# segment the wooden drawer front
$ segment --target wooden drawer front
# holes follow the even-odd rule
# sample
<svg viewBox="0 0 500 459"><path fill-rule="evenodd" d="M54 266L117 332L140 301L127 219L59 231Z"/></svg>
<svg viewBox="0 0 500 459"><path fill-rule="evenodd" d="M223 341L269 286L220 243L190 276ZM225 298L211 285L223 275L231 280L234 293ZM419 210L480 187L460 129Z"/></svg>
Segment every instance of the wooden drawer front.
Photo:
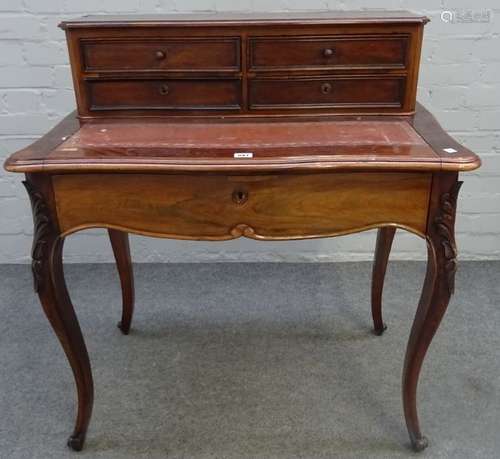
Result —
<svg viewBox="0 0 500 459"><path fill-rule="evenodd" d="M202 39L185 38L177 39L147 41L132 41L122 40L98 42L82 41L82 51L85 71L153 71L157 70L164 71L238 71L240 67L240 48L239 39L234 38L220 39Z"/></svg>
<svg viewBox="0 0 500 459"><path fill-rule="evenodd" d="M409 228L420 234L425 233L431 176L427 173L332 173L311 175L226 176L220 175L204 176L182 175L98 174L54 176L53 182L59 222L62 232L69 233L82 227L111 226L139 233L189 239L229 239L243 235L259 239L276 239L318 237L353 232L382 224L393 223Z"/></svg>
<svg viewBox="0 0 500 459"><path fill-rule="evenodd" d="M91 110L157 109L188 110L192 109L215 110L239 109L241 85L239 80L222 79L212 80L187 80L175 79L165 80L96 80L87 82L88 86Z"/></svg>
<svg viewBox="0 0 500 459"><path fill-rule="evenodd" d="M307 68L316 69L333 67L371 67L405 68L408 43L408 36L362 36L360 37L335 37L271 38L256 38L250 40L250 68L254 70L269 70L298 68L303 69Z"/></svg>
<svg viewBox="0 0 500 459"><path fill-rule="evenodd" d="M315 108L352 106L357 107L401 107L405 81L404 77L382 77L378 78L331 78L269 79L255 79L250 82L250 107L254 109L277 108Z"/></svg>

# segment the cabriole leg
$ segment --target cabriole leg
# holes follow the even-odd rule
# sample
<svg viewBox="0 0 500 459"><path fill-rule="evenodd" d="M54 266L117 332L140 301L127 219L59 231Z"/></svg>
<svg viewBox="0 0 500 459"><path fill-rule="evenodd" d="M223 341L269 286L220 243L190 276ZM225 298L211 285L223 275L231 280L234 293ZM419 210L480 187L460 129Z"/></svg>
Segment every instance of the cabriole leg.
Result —
<svg viewBox="0 0 500 459"><path fill-rule="evenodd" d="M454 234L454 228L456 201L461 182L456 182L456 174L444 177L436 186L437 190L435 194L433 208L430 213L427 238L428 256L427 271L421 296L408 342L403 373L402 390L405 419L413 448L417 451L421 451L427 447L428 441L422 434L419 423L417 409L417 390L418 380L423 361L429 346L447 309L450 297L454 290L454 283L457 253Z"/></svg>
<svg viewBox="0 0 500 459"><path fill-rule="evenodd" d="M56 226L53 222L47 203L46 196L28 180L25 184L30 196L34 221L34 236L32 252L32 268L34 280L34 287L39 296L44 311L62 346L67 357L74 375L78 397L78 409L74 430L68 441L68 446L74 450L78 451L82 449L91 415L93 404L93 382L88 354L78 321L66 287L63 271L62 256L64 239L59 236Z"/></svg>
<svg viewBox="0 0 500 459"><path fill-rule="evenodd" d="M128 234L124 232L112 229L108 229L110 239L120 279L122 291L122 317L118 325L123 334L127 335L129 333L134 309L134 297L135 299L133 272Z"/></svg>
<svg viewBox="0 0 500 459"><path fill-rule="evenodd" d="M372 274L371 303L373 323L374 325L374 334L380 336L386 328L382 318L382 295L386 271L389 256L396 229L395 227L381 227L378 231Z"/></svg>

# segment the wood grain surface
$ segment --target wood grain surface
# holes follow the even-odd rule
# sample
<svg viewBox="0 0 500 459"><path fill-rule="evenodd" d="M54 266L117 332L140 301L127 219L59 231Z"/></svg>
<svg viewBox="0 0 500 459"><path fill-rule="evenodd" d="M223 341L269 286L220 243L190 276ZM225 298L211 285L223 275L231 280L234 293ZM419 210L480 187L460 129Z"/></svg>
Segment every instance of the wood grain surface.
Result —
<svg viewBox="0 0 500 459"><path fill-rule="evenodd" d="M142 234L182 239L223 240L244 236L256 239L296 239L337 235L388 224L398 225L421 235L425 233L431 178L431 174L363 173L340 173L311 175L215 176L113 174L56 175L52 178L60 228L63 234L87 227L110 227ZM95 200L98 195L104 199Z"/></svg>

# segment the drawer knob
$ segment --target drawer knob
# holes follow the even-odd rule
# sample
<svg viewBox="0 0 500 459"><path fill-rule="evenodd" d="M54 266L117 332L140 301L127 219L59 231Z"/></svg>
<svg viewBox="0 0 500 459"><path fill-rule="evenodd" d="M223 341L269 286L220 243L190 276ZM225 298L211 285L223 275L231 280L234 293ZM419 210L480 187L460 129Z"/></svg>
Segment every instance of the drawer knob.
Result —
<svg viewBox="0 0 500 459"><path fill-rule="evenodd" d="M163 95L167 95L169 92L169 86L166 84L162 84L160 87L160 94Z"/></svg>
<svg viewBox="0 0 500 459"><path fill-rule="evenodd" d="M333 88L331 83L323 83L321 86L321 91L323 94L327 94L331 93Z"/></svg>
<svg viewBox="0 0 500 459"><path fill-rule="evenodd" d="M157 51L156 50L155 56L157 60L164 60L166 57L166 53L163 51L159 51L161 50Z"/></svg>
<svg viewBox="0 0 500 459"><path fill-rule="evenodd" d="M232 192L232 199L236 204L241 205L248 201L248 193L246 190L238 189Z"/></svg>
<svg viewBox="0 0 500 459"><path fill-rule="evenodd" d="M324 57L329 57L333 56L335 52L334 49L330 48L327 48L323 50L323 53Z"/></svg>

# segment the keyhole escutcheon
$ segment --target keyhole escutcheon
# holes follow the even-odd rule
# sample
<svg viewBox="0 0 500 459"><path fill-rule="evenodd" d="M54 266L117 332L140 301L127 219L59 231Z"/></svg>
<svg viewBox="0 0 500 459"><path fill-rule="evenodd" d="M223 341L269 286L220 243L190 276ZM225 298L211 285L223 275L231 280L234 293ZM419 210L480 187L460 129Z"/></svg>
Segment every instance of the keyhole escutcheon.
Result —
<svg viewBox="0 0 500 459"><path fill-rule="evenodd" d="M248 192L242 189L238 189L232 192L232 199L236 204L241 205L248 201Z"/></svg>

